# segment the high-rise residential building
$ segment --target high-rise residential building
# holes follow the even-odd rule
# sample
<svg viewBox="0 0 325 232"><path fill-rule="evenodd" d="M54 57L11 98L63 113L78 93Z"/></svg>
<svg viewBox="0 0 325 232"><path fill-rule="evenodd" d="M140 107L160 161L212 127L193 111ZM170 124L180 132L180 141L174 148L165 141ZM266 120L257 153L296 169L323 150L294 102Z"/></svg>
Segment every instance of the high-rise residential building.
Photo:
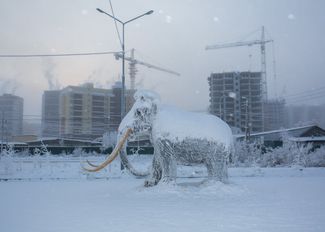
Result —
<svg viewBox="0 0 325 232"><path fill-rule="evenodd" d="M264 130L266 131L275 130L283 128L287 126L285 123L285 101L282 99L273 99L271 100L267 100L264 104Z"/></svg>
<svg viewBox="0 0 325 232"><path fill-rule="evenodd" d="M42 137L59 137L60 122L59 107L60 95L61 91L59 90L46 90L48 91L44 91L42 98Z"/></svg>
<svg viewBox="0 0 325 232"><path fill-rule="evenodd" d="M121 82L116 82L111 89L94 88L93 83L88 83L81 86L69 86L61 90L52 90L44 91L43 95L42 110L42 137L57 137L81 139L93 139L102 136L105 132L112 131L116 131L121 121ZM125 90L126 100L126 110L128 113L134 102L133 95L136 90Z"/></svg>
<svg viewBox="0 0 325 232"><path fill-rule="evenodd" d="M243 131L259 132L264 130L263 109L262 81L261 72L225 72L223 73L212 73L208 78L210 94L210 107L209 109L210 113L219 117L228 123L231 127L239 128Z"/></svg>
<svg viewBox="0 0 325 232"><path fill-rule="evenodd" d="M3 94L0 98L0 138L1 141L6 142L11 141L13 136L17 135L21 135L23 131L23 107L24 101L21 97L10 94Z"/></svg>
<svg viewBox="0 0 325 232"><path fill-rule="evenodd" d="M86 139L93 139L101 136L109 130L110 104L110 99L112 96L112 91L107 89L94 88L93 83L88 83L81 86L69 86L61 90L60 99L60 136L65 138Z"/></svg>

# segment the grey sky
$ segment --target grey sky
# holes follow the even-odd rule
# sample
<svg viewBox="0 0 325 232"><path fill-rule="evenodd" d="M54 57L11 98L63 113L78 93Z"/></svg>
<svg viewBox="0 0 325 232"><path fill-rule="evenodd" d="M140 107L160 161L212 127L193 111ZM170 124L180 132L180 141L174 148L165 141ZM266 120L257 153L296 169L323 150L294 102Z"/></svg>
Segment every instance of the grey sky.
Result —
<svg viewBox="0 0 325 232"><path fill-rule="evenodd" d="M205 110L208 105L208 87L207 78L211 72L233 71L260 70L259 47L230 48L222 50L204 51L206 45L243 40L247 35L264 25L268 33L267 37L275 40L275 52L277 71L277 82L273 80L272 45L267 45L267 61L269 97L275 97L275 88L278 96L306 91L325 86L323 71L325 64L325 45L324 16L325 0L275 0L271 1L243 0L119 0L112 0L116 16L123 20L127 20L152 9L156 12L152 15L146 16L126 26L126 49L136 48L139 52L135 58L180 72L183 76L179 77L138 66L137 81L140 87L152 89L161 94L164 102L177 105L190 110ZM98 7L110 13L109 0L31 0L27 1L11 0L0 0L0 54L24 54L65 53L103 51L119 51L120 47L113 20L95 10ZM49 88L45 75L49 74L56 78L62 86L82 84L87 81L93 81L98 86L109 86L118 79L121 72L121 63L109 54L105 56L17 59L8 59L0 58L0 91L5 92L12 92L25 98L25 114L40 114L42 91ZM255 33L245 39L259 39L261 34ZM324 103L323 98L316 98L316 103Z"/></svg>

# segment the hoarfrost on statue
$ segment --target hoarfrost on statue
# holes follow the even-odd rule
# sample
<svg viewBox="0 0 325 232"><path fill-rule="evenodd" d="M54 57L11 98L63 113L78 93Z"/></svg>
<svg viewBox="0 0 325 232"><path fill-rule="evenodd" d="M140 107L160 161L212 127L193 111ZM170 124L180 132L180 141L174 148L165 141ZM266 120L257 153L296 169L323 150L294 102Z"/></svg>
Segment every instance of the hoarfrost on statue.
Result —
<svg viewBox="0 0 325 232"><path fill-rule="evenodd" d="M150 173L136 170L129 161L126 154L126 140L136 140L141 136L149 138L154 148L154 153L150 176L145 182L145 186L152 186L157 184L161 180L164 182L174 182L176 179L177 164L191 165L196 164L202 164L207 167L209 179L226 182L227 178L227 164L228 158L233 149L233 137L230 127L223 121L216 117L211 115L188 112L169 106L165 106L161 104L159 95L151 91L137 91L135 95L135 102L132 108L123 119L119 126L117 144L112 153L102 164L97 166L89 164L95 168L85 170L92 171L99 171L110 163L120 154L121 160L124 166L133 174L137 176L146 176Z"/></svg>
<svg viewBox="0 0 325 232"><path fill-rule="evenodd" d="M147 186L156 185L160 179L166 182L175 181L176 173L176 163L188 165L197 164L205 164L208 170L209 177L222 181L227 180L227 162L229 154L233 151L233 139L231 131L228 125L217 117L207 114L188 112L174 107L161 104L159 95L150 91L138 91L135 95L135 103L131 110L123 120L119 128L121 137L127 128L131 128L133 132L130 137L135 139L137 135L148 135L154 147L155 152L152 167L151 176L146 183Z"/></svg>

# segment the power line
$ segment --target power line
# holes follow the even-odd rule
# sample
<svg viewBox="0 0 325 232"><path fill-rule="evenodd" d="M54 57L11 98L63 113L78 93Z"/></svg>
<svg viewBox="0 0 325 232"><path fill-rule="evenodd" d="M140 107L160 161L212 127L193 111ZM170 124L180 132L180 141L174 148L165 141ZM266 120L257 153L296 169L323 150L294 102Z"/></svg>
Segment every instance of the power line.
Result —
<svg viewBox="0 0 325 232"><path fill-rule="evenodd" d="M325 86L321 86L323 87L320 87L310 90L300 92L293 94L284 95L283 97L286 98L290 98L292 97L306 95L307 93L307 95L312 93L313 92L317 92L321 90L324 90L325 88Z"/></svg>
<svg viewBox="0 0 325 232"><path fill-rule="evenodd" d="M119 52L107 51L105 52L97 52L79 53L69 53L51 54L17 54L13 55L9 54L0 54L0 58L28 58L47 57L59 57L78 56L84 56L101 55L105 55L118 53Z"/></svg>
<svg viewBox="0 0 325 232"><path fill-rule="evenodd" d="M116 30L119 40L121 47L123 47L123 45L120 34L117 24L117 20L116 20L114 11L111 0L109 0L110 6L112 12L113 18L114 16L114 21Z"/></svg>
<svg viewBox="0 0 325 232"><path fill-rule="evenodd" d="M299 96L292 97L288 97L287 100L288 101L296 101L308 99L312 99L316 97L316 98L319 97L323 97L325 96L325 92L321 91L323 92L316 92L312 93Z"/></svg>
<svg viewBox="0 0 325 232"><path fill-rule="evenodd" d="M288 103L293 104L293 103L302 102L306 102L311 101L317 99L324 99L325 95L324 94L322 95L311 96L307 98L298 99L294 100L289 100Z"/></svg>

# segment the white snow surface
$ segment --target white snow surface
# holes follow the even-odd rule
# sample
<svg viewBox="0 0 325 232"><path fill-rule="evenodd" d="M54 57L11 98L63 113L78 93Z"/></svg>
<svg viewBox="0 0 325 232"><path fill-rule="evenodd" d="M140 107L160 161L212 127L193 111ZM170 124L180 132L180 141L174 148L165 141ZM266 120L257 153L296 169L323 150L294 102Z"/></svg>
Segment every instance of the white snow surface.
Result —
<svg viewBox="0 0 325 232"><path fill-rule="evenodd" d="M172 141L181 141L187 138L201 139L205 139L209 141L217 141L222 144L228 147L232 146L233 142L231 130L227 124L217 117L215 116L202 113L198 113L185 111L171 106L163 105L159 107L159 112L157 115L153 125L153 136L162 138L166 138Z"/></svg>
<svg viewBox="0 0 325 232"><path fill-rule="evenodd" d="M205 167L197 167L179 166L177 183L168 185L161 183L157 186L149 188L143 187L143 179L137 179L125 172L120 172L118 159L102 173L84 173L79 166L87 159L94 163L100 163L104 157L49 157L5 158L0 160L0 179L9 179L5 181L0 181L0 231L7 232L103 232L111 231L115 232L152 231L203 232L207 231L230 232L234 231L265 232L325 232L325 200L324 196L325 188L325 168L229 168L230 184L223 184L219 182L203 182L206 172ZM147 168L151 161L152 156L132 156L129 160L139 168Z"/></svg>

